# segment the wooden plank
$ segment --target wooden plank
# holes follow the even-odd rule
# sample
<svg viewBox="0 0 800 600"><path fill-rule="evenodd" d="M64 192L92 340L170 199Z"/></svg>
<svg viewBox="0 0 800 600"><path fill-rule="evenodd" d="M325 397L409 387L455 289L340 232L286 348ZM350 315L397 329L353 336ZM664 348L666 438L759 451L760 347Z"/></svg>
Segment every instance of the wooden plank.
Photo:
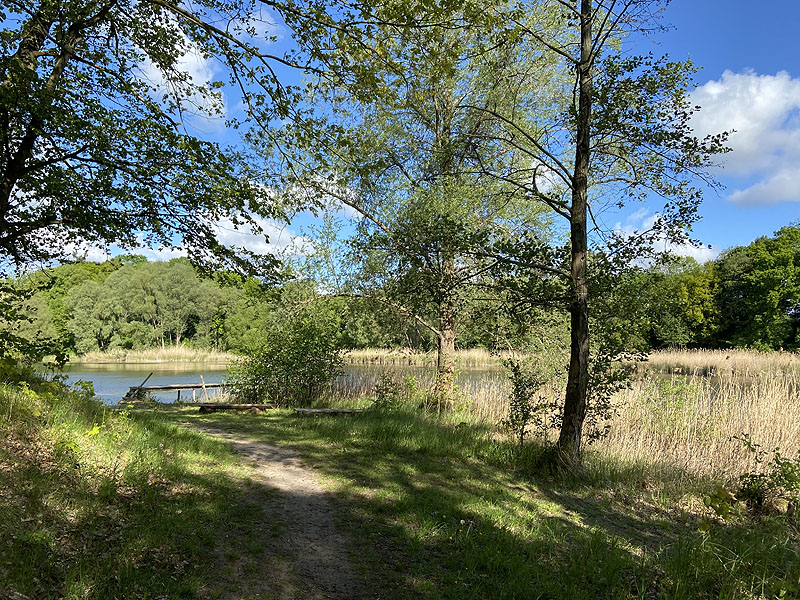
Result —
<svg viewBox="0 0 800 600"><path fill-rule="evenodd" d="M150 372L150 373L139 386L135 386L130 388L128 392L123 398L123 400L134 398L138 396L139 392L146 388L143 387L152 376L154 372Z"/></svg>
<svg viewBox="0 0 800 600"><path fill-rule="evenodd" d="M200 374L200 377L203 391L205 399L208 404L209 401L209 396L208 396L206 384L204 378L202 374Z"/></svg>
<svg viewBox="0 0 800 600"><path fill-rule="evenodd" d="M345 415L362 413L367 411L367 409L349 409L345 408L337 409L330 408L324 409L298 408L294 408L295 413L302 416L322 415L329 414L333 415L338 414L347 414Z"/></svg>
<svg viewBox="0 0 800 600"><path fill-rule="evenodd" d="M200 390L203 388L202 384L186 383L188 384L172 384L148 386L141 387L137 386L129 388L132 390L140 390L144 392L159 391L196 390ZM217 383L206 383L205 385L206 389L223 387L224 383L221 382Z"/></svg>

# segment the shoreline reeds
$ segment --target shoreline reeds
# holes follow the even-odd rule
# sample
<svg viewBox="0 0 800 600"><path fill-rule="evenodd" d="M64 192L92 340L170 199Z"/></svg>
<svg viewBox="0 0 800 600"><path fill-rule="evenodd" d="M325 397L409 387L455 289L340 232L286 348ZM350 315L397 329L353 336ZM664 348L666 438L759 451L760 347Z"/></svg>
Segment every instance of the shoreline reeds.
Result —
<svg viewBox="0 0 800 600"><path fill-rule="evenodd" d="M121 363L136 364L182 362L190 363L231 364L238 356L232 353L180 346L166 346L156 348L132 350L128 349L115 349L104 351L92 351L80 356L71 356L69 362L75 364L84 363L88 364Z"/></svg>
<svg viewBox="0 0 800 600"><path fill-rule="evenodd" d="M742 474L759 468L754 456L738 438L744 434L768 452L779 447L785 456L795 456L800 450L800 368L800 358L788 353L763 354L745 351L656 352L648 369L639 369L628 389L617 392L612 399L613 416L609 433L591 446L591 452L610 459L627 463L647 463L657 470L674 471L676 467L683 472L732 481ZM508 416L508 383L503 370L493 370L478 378L465 378L460 381L458 409L471 418L495 425ZM382 370L376 368L373 374L346 374L331 387L333 402L342 402L370 396ZM551 384L536 392L542 403L560 406L563 399L562 386ZM400 383L406 375L415 379L412 385L424 389L432 387L435 369L394 375ZM541 415L551 425L557 424L557 410ZM554 443L557 430L551 426L547 440Z"/></svg>

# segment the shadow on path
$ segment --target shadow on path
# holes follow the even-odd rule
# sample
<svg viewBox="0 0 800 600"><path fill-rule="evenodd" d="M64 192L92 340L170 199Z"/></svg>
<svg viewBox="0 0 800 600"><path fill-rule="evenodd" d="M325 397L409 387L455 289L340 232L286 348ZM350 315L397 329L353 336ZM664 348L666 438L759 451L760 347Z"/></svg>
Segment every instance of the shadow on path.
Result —
<svg viewBox="0 0 800 600"><path fill-rule="evenodd" d="M335 527L336 507L314 474L292 450L259 442L207 425L192 424L191 428L229 443L253 467L253 486L245 489L248 495L247 502L260 502L264 517L260 523L253 523L249 533L271 541L267 545L268 560L257 561L262 568L244 568L236 562L242 547L237 548L236 540L230 540L225 551L229 574L214 587L232 591L221 596L227 598L265 598L325 600L348 600L365 597L359 581L354 574L348 558L349 540Z"/></svg>

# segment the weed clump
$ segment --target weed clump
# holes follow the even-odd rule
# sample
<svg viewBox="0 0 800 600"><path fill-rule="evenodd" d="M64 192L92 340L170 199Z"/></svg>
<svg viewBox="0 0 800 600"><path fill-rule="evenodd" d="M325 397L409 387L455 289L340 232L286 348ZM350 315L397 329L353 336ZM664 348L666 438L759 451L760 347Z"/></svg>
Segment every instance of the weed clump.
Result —
<svg viewBox="0 0 800 600"><path fill-rule="evenodd" d="M786 503L787 514L795 516L800 499L800 450L795 458L790 458L783 455L778 447L768 451L753 441L747 433L733 438L739 440L753 456L757 468L740 476L740 488L735 497L745 502L750 509L757 512L762 512L781 503Z"/></svg>

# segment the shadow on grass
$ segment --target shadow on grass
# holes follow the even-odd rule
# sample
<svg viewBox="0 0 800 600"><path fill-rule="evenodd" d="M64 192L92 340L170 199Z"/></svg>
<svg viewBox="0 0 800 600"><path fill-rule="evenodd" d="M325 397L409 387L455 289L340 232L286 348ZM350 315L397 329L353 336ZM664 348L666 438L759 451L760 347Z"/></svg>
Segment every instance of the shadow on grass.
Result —
<svg viewBox="0 0 800 600"><path fill-rule="evenodd" d="M187 408L158 408L130 416L138 437L133 443L119 442L132 466L120 473L92 471L78 458L83 449L66 446L61 456L36 455L36 445L0 445L0 582L0 598L19 592L30 598L316 598L345 597L334 585L315 585L316 571L344 558L333 538L318 541L327 564L303 561L289 538L299 523L287 521L286 504L304 506L315 499L307 491L275 490L251 478L227 444L172 425L206 424L263 442L297 449L305 464L326 477L338 496L336 515L350 539L349 554L359 573L359 588L346 597L419 598L684 598L799 597L800 567L797 532L785 519L743 520L732 524L704 523L659 505L637 501L637 489L627 490L628 503L607 492L601 484L520 473L520 465L533 464L537 450L531 446L520 457L512 445L484 427L408 412L368 413L351 417L298 418L283 410L261 415L197 414ZM40 416L33 409L18 419L26 427L71 428L84 436L100 420L101 405L73 400ZM631 474L616 483L634 487L636 476ZM285 460L265 453L259 460Z"/></svg>
<svg viewBox="0 0 800 600"><path fill-rule="evenodd" d="M159 414L142 413L120 418L89 439L97 445L83 448L73 441L50 443L44 438L58 433L65 440L87 440L85 432L99 422L104 407L70 396L62 406L55 400L45 413L37 405L11 424L0 422L0 517L0 598L30 599L63 598L349 598L358 596L335 596L335 585L328 591L306 583L286 549L292 548L281 519L283 498L251 477L227 444L167 423ZM127 454L127 467L110 473L97 453L110 450ZM293 495L290 503L307 501L303 494Z"/></svg>
<svg viewBox="0 0 800 600"><path fill-rule="evenodd" d="M359 543L350 550L365 575L376 581L382 597L473 598L738 598L758 590L791 593L800 575L796 536L781 535L779 523L709 524L706 533L697 532L700 521L663 508L622 503L585 484L546 477L524 477L514 472L513 445L493 438L487 427L449 423L413 413L370 413L349 417L297 418L284 411L261 415L198 415L179 410L167 417L187 424L204 423L257 440L291 446L301 453L306 464L332 480L338 496L341 522Z"/></svg>

